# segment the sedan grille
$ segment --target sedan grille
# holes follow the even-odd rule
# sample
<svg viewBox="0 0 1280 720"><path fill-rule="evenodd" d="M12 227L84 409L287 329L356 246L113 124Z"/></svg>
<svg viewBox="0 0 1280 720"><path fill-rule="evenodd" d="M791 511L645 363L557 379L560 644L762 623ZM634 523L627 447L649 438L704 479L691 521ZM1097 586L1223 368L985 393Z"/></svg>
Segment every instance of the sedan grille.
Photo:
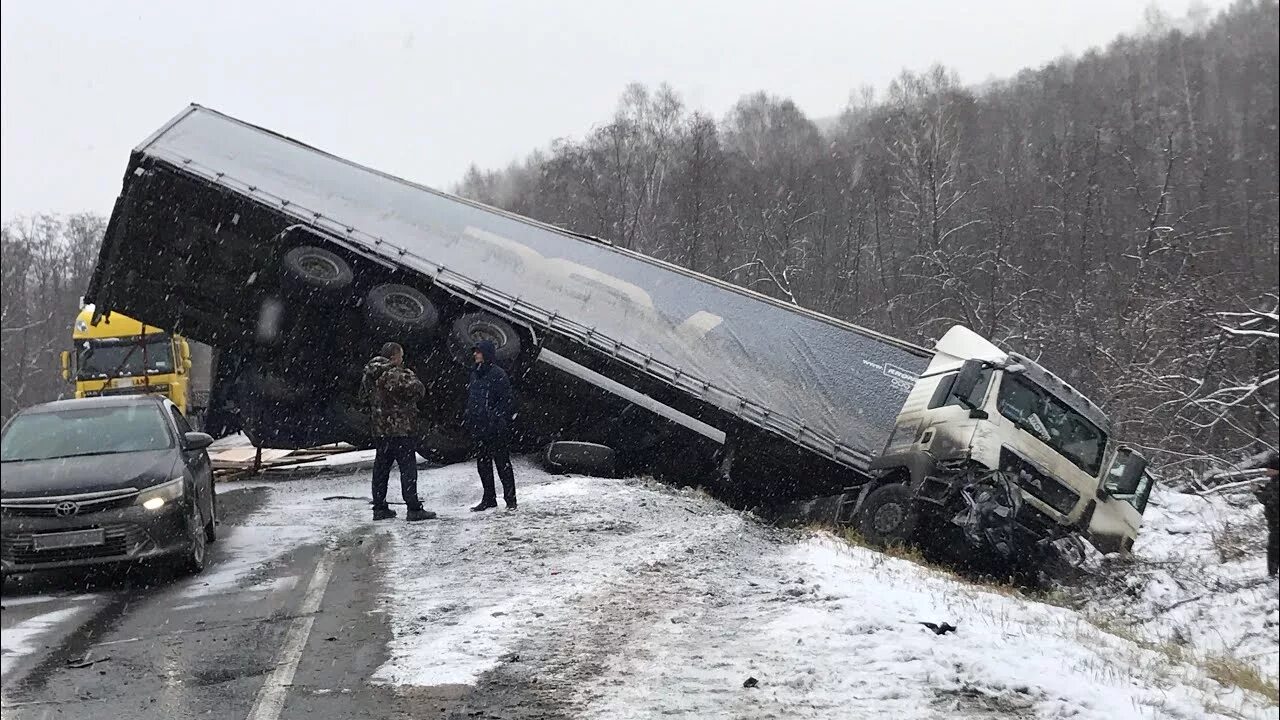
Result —
<svg viewBox="0 0 1280 720"><path fill-rule="evenodd" d="M0 555L5 561L20 565L26 565L87 559L95 559L117 557L124 558L138 551L152 540L142 526L132 523L113 523L94 527L102 527L105 535L105 544L82 547L35 550L33 546L33 534L29 532L7 533L0 536Z"/></svg>
<svg viewBox="0 0 1280 720"><path fill-rule="evenodd" d="M49 517L66 517L65 512L59 513L59 506L69 502L75 505L74 517L104 510L127 507L133 504L140 491L134 488L124 488L118 490L70 495L27 498L11 498L0 500L0 508L6 516Z"/></svg>

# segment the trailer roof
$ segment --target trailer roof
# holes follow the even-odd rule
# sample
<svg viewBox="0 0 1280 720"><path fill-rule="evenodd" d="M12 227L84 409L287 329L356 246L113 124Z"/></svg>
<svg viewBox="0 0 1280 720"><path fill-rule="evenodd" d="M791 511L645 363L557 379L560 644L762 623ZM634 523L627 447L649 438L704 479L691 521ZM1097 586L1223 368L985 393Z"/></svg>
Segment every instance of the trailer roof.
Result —
<svg viewBox="0 0 1280 720"><path fill-rule="evenodd" d="M192 104L138 147L136 152L246 195L325 232L332 238L421 271L442 287L506 310L511 316L553 329L696 394L716 406L795 439L846 464L858 465L881 451L912 382L928 363L929 350L593 239L418 185L359 165L206 108Z"/></svg>

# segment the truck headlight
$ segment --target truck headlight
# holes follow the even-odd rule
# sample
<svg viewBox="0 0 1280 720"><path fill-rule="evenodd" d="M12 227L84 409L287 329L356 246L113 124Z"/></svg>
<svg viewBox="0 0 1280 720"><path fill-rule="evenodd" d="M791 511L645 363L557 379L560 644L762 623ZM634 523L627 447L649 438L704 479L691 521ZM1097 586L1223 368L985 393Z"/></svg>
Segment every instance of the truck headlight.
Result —
<svg viewBox="0 0 1280 720"><path fill-rule="evenodd" d="M180 499L184 494L184 477L178 477L169 481L145 490L141 492L136 500L136 504L141 506L148 510L157 510L161 508L167 503Z"/></svg>

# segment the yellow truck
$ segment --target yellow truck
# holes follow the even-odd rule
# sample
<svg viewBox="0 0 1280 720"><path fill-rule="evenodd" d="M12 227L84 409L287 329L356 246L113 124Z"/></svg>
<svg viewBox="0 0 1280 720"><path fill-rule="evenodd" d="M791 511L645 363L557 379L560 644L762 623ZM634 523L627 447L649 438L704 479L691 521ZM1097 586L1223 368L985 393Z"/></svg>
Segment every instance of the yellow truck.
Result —
<svg viewBox="0 0 1280 720"><path fill-rule="evenodd" d="M76 399L109 395L152 393L165 395L187 416L198 422L207 404L209 372L205 362L193 363L192 344L182 337L115 312L107 313L95 326L92 322L94 307L90 305L81 309L72 328L73 352L64 351L60 354L63 378L74 383ZM204 360L205 353L197 352L198 360Z"/></svg>

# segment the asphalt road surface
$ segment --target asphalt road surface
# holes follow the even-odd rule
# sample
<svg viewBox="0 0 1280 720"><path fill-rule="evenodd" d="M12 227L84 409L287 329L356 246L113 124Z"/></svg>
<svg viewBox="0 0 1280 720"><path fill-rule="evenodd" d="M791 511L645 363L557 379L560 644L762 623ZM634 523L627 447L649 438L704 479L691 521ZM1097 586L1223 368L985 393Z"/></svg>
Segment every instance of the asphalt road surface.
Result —
<svg viewBox="0 0 1280 720"><path fill-rule="evenodd" d="M210 564L201 576L184 578L143 570L21 578L5 589L2 612L6 651L3 684L4 720L41 720L55 718L233 718L250 720L356 718L447 717L460 711L446 689L436 697L406 697L366 681L384 660L389 627L376 605L381 579L375 557L380 536L364 532L294 548L249 578L206 592L210 577L215 583L221 566L235 561L225 542L210 546ZM243 524L269 492L258 488L221 494L222 538L244 530Z"/></svg>

